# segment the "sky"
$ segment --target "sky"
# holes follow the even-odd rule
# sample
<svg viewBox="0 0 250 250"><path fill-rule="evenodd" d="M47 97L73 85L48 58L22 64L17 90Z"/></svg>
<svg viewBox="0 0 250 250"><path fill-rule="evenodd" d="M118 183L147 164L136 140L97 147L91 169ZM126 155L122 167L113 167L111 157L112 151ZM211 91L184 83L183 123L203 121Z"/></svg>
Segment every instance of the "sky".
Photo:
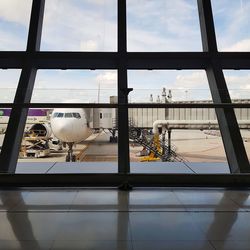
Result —
<svg viewBox="0 0 250 250"><path fill-rule="evenodd" d="M117 51L117 9L116 0L46 0L41 46L41 51ZM197 0L127 0L127 45L128 51L202 51L197 4ZM117 94L117 70L38 70L32 98L32 102L82 102L86 103L109 102L109 96ZM204 71L181 70L177 71L157 70L147 71L129 70L128 75L128 85L134 89L129 98L129 102L148 102L151 93L155 102L159 94L161 96L162 88L171 89L174 101L187 100L207 100L211 98L208 82ZM250 51L250 33L249 29L250 19L250 0L212 0L218 47L219 51ZM0 50L25 50L32 0L0 0ZM250 71L236 70L238 71L224 71L229 90L232 98L250 98ZM20 70L0 70L0 102L12 102L20 73Z"/></svg>

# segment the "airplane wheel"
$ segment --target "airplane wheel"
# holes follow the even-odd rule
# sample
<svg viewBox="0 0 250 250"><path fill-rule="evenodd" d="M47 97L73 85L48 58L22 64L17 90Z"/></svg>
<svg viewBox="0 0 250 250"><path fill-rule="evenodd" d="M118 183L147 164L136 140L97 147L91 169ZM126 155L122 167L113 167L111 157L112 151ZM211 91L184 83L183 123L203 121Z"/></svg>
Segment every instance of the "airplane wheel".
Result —
<svg viewBox="0 0 250 250"><path fill-rule="evenodd" d="M66 157L66 162L70 162L70 158L68 154Z"/></svg>
<svg viewBox="0 0 250 250"><path fill-rule="evenodd" d="M72 155L72 162L76 162L76 156L74 155Z"/></svg>
<svg viewBox="0 0 250 250"><path fill-rule="evenodd" d="M117 135L116 137L110 137L110 140L108 140L112 143L117 143L118 141Z"/></svg>

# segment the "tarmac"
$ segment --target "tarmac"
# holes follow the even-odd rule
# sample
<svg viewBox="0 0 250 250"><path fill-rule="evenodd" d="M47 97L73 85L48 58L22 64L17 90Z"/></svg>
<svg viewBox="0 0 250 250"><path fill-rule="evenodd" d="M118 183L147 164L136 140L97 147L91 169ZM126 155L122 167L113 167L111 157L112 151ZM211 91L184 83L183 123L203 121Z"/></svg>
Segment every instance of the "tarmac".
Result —
<svg viewBox="0 0 250 250"><path fill-rule="evenodd" d="M140 162L141 158L137 154L142 150L142 146L130 142L130 152L131 172L138 173L212 173L229 173L229 170L221 137L216 133L217 135L206 134L202 131L196 130L176 130L172 132L172 146L178 155L184 158L185 162ZM110 133L104 131L91 135L88 139L81 143L77 144L74 148L74 152L79 162L71 163L65 162L67 148L57 152L52 152L48 157L42 158L27 158L18 160L17 173L66 173L106 173L116 173L118 168L117 166L118 158L118 144L109 142ZM250 159L250 131L244 130L242 134L246 150ZM0 146L2 143L4 135L0 135Z"/></svg>

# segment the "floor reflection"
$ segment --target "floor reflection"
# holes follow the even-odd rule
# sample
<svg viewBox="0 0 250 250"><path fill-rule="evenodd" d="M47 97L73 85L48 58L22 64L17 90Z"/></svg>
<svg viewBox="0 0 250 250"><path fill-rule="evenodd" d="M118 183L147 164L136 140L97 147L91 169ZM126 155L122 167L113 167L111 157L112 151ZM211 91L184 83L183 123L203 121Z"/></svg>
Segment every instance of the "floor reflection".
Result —
<svg viewBox="0 0 250 250"><path fill-rule="evenodd" d="M129 215L128 211L129 203L129 198L130 192L123 191L119 191L117 194L117 200L118 210L120 211L124 211L124 208L126 212L122 212L118 213L117 226L117 239L119 235L124 235L126 239L129 239L130 238L129 231L130 226L129 225ZM117 249L129 249L129 241L121 242L123 241L117 241Z"/></svg>
<svg viewBox="0 0 250 250"><path fill-rule="evenodd" d="M245 192L238 192L242 195L238 196L237 195L237 200L238 210L232 211L225 211L225 203L228 199L230 196L230 190L229 192L225 191L222 198L216 207L214 212L213 215L213 219L207 231L206 235L207 239L212 240L218 240L218 238L220 242L225 242L230 239L230 236L232 236L232 229L235 224L236 223L242 208L249 197L249 194ZM223 213L222 211L222 206L224 209Z"/></svg>
<svg viewBox="0 0 250 250"><path fill-rule="evenodd" d="M201 249L208 249L214 240L226 245L229 239L234 240L243 232L241 239L245 239L250 229L246 220L249 216L249 191L241 191L202 189L148 189L139 188L128 192L115 189L97 189L46 190L0 191L0 195L2 208L0 213L2 226L1 230L11 231L5 234L1 231L0 250L2 241L17 241L19 245L13 249L64 249L74 241L79 241L78 246L85 250L90 246L94 249L102 249L101 241L111 241L104 246L112 246L110 250L117 249L133 249L133 242L138 245L144 246L148 240L157 249L165 249L170 241L182 242L187 241L199 242ZM58 247L44 247L43 240ZM27 241L32 242L32 248L27 248ZM162 247L157 248L157 244ZM139 247L134 249L144 249Z"/></svg>
<svg viewBox="0 0 250 250"><path fill-rule="evenodd" d="M22 192L15 192L14 195L7 195L3 193L1 195L1 200L4 208L7 210L6 215L8 221L11 228L16 239L19 243L20 245L20 249L26 249L28 244L24 241L27 240L32 241L32 248L36 250L37 250L41 249L39 243L38 243L34 233L34 228L33 230L32 224L29 218L29 212L26 210L22 211L22 213L18 215L20 216L15 216L16 214L10 211L13 206L13 204L17 203L23 205L24 208L26 205L23 197Z"/></svg>

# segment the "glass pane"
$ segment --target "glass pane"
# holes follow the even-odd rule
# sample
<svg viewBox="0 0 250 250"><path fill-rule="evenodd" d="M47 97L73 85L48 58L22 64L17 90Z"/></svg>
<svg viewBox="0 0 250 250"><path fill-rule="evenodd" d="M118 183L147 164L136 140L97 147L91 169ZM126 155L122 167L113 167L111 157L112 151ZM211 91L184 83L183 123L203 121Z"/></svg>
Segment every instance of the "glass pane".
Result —
<svg viewBox="0 0 250 250"><path fill-rule="evenodd" d="M172 1L160 0L156 1L150 0L136 0L138 1L128 0L127 3L127 21L128 51L202 51L197 2L196 0L178 0Z"/></svg>
<svg viewBox="0 0 250 250"><path fill-rule="evenodd" d="M237 108L235 109L234 109L237 120L240 130L242 138L249 161L250 159L250 109L248 108Z"/></svg>
<svg viewBox="0 0 250 250"><path fill-rule="evenodd" d="M133 108L129 110L129 124L130 150L131 172L136 173L184 173L188 174L201 173L229 173L228 165L214 109L203 108L199 109L188 108L174 109Z"/></svg>
<svg viewBox="0 0 250 250"><path fill-rule="evenodd" d="M218 49L221 51L250 51L250 33L249 29L250 19L249 15L250 7L250 1L248 0L233 1L229 0L212 0L213 13L214 17L215 27L217 37Z"/></svg>
<svg viewBox="0 0 250 250"><path fill-rule="evenodd" d="M108 173L117 173L117 153L118 129L116 115L116 109L100 108L96 109L90 108L86 109L74 108L62 108L58 109L30 109L28 116L20 150L18 164L16 173Z"/></svg>
<svg viewBox="0 0 250 250"><path fill-rule="evenodd" d="M44 103L54 103L58 102L71 103L111 103L113 96L117 96L117 72L114 70L93 70L95 71L87 70L39 70L36 79L31 102Z"/></svg>
<svg viewBox="0 0 250 250"><path fill-rule="evenodd" d="M224 71L225 78L230 95L233 102L249 102L250 98L250 86L249 82L250 76L250 71L248 70L224 70L223 73Z"/></svg>
<svg viewBox="0 0 250 250"><path fill-rule="evenodd" d="M2 147L5 136L5 134L9 120L10 115L11 113L11 109L1 108L0 109L0 152L1 152Z"/></svg>
<svg viewBox="0 0 250 250"><path fill-rule="evenodd" d="M129 95L129 102L132 103L138 102L141 103L143 102L150 103L181 102L186 101L191 102L210 101L212 100L207 79L205 71L201 70L200 71L192 70L183 70L179 71L175 70L128 70L128 86L134 89Z"/></svg>
<svg viewBox="0 0 250 250"><path fill-rule="evenodd" d="M100 0L96 1L86 0L54 0L52 1L46 1L45 10L41 49L47 51L51 50L60 51L117 51L117 0Z"/></svg>
<svg viewBox="0 0 250 250"><path fill-rule="evenodd" d="M5 50L9 51L16 50L26 50L28 32L29 22L30 17L32 0L0 0L0 38L1 36L0 43L0 50Z"/></svg>
<svg viewBox="0 0 250 250"><path fill-rule="evenodd" d="M0 69L0 102L5 103L12 103L14 100L15 95L20 75L21 70L13 69L4 70Z"/></svg>
<svg viewBox="0 0 250 250"><path fill-rule="evenodd" d="M12 69L4 70L0 69L0 102L3 103L11 103L14 101L14 97L16 92L17 85L19 80L20 72L21 71L16 69ZM1 108L0 106L0 151L1 151L3 143L5 136L5 134L9 120L10 115L11 113L11 109L7 108Z"/></svg>

